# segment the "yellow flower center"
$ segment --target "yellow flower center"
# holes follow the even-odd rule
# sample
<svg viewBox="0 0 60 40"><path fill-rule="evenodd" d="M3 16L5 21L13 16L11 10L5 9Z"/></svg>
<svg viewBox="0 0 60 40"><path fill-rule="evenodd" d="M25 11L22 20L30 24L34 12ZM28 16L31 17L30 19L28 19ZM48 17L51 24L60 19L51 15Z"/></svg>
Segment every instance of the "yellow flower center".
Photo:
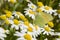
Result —
<svg viewBox="0 0 60 40"><path fill-rule="evenodd" d="M7 12L6 17L10 18L12 15L8 13Z"/></svg>
<svg viewBox="0 0 60 40"><path fill-rule="evenodd" d="M12 20L14 21L14 24L18 25L19 23L20 22L16 19Z"/></svg>
<svg viewBox="0 0 60 40"><path fill-rule="evenodd" d="M30 6L33 8L34 8L34 5Z"/></svg>
<svg viewBox="0 0 60 40"><path fill-rule="evenodd" d="M19 15L20 19L22 19L23 21L27 21L27 20L24 15L20 12L15 12Z"/></svg>
<svg viewBox="0 0 60 40"><path fill-rule="evenodd" d="M41 2L37 2L37 5L40 7L44 6L43 5L43 3Z"/></svg>
<svg viewBox="0 0 60 40"><path fill-rule="evenodd" d="M6 15L1 15L0 17L3 21L4 20L6 19Z"/></svg>
<svg viewBox="0 0 60 40"><path fill-rule="evenodd" d="M12 12L7 10L4 10L5 13L8 14L6 13L12 14Z"/></svg>
<svg viewBox="0 0 60 40"><path fill-rule="evenodd" d="M34 30L30 27L28 27L28 31L31 32Z"/></svg>
<svg viewBox="0 0 60 40"><path fill-rule="evenodd" d="M51 7L46 6L45 8L46 10L53 9Z"/></svg>
<svg viewBox="0 0 60 40"><path fill-rule="evenodd" d="M39 8L38 7L37 12L40 12L43 11Z"/></svg>
<svg viewBox="0 0 60 40"><path fill-rule="evenodd" d="M26 21L23 23L27 26L30 26L28 21Z"/></svg>
<svg viewBox="0 0 60 40"><path fill-rule="evenodd" d="M5 22L6 24L10 24L9 20L5 20Z"/></svg>
<svg viewBox="0 0 60 40"><path fill-rule="evenodd" d="M27 34L25 34L24 37L26 40L32 40L32 39L31 35Z"/></svg>
<svg viewBox="0 0 60 40"><path fill-rule="evenodd" d="M54 27L54 26L53 22L48 22L48 24L50 27Z"/></svg>
<svg viewBox="0 0 60 40"><path fill-rule="evenodd" d="M50 27L46 26L46 27L43 28L48 32L50 32Z"/></svg>
<svg viewBox="0 0 60 40"><path fill-rule="evenodd" d="M6 12L6 17L11 17L12 16L12 12L8 11L9 10L4 10L5 14Z"/></svg>
<svg viewBox="0 0 60 40"><path fill-rule="evenodd" d="M24 15L20 15L20 19L24 20L22 21L27 21L27 20Z"/></svg>
<svg viewBox="0 0 60 40"><path fill-rule="evenodd" d="M31 14L35 14L36 13L31 10L29 10L30 15Z"/></svg>

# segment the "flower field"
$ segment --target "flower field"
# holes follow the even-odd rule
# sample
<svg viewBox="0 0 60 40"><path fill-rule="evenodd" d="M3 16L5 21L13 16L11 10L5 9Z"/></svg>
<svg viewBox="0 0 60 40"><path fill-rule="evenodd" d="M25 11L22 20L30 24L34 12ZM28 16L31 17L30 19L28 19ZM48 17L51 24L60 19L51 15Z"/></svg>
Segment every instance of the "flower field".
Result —
<svg viewBox="0 0 60 40"><path fill-rule="evenodd" d="M0 40L60 40L60 0L0 0Z"/></svg>

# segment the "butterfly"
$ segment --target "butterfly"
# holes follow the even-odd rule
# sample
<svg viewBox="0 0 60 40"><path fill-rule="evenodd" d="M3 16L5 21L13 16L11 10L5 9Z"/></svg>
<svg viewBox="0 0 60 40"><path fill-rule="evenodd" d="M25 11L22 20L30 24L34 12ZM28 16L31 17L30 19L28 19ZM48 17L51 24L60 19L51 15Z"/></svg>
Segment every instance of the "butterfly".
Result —
<svg viewBox="0 0 60 40"><path fill-rule="evenodd" d="M53 19L52 15L49 14L44 12L40 12L36 14L35 17L34 24L41 26L43 26L50 21L53 20Z"/></svg>

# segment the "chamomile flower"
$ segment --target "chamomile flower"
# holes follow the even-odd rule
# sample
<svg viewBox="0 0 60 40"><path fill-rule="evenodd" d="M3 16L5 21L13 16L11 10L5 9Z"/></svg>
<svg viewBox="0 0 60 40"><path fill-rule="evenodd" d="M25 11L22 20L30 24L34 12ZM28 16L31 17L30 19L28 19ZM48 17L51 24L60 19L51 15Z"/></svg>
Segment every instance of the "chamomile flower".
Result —
<svg viewBox="0 0 60 40"><path fill-rule="evenodd" d="M54 10L50 7L49 6L45 6L44 8L44 12L51 14L54 12L56 11Z"/></svg>
<svg viewBox="0 0 60 40"><path fill-rule="evenodd" d="M7 18L9 19L13 19L15 17L12 16L12 12L8 10L4 10L4 12Z"/></svg>
<svg viewBox="0 0 60 40"><path fill-rule="evenodd" d="M33 37L34 35L34 28L32 24L27 21L25 21L24 24L26 28L26 31L27 33L32 35Z"/></svg>
<svg viewBox="0 0 60 40"><path fill-rule="evenodd" d="M12 12L7 10L4 10L4 11L6 14L5 13L6 17L8 17L8 18L12 16Z"/></svg>
<svg viewBox="0 0 60 40"><path fill-rule="evenodd" d="M33 19L35 20L35 12L33 10L29 9L25 9L24 13L26 14L24 15L27 15Z"/></svg>
<svg viewBox="0 0 60 40"><path fill-rule="evenodd" d="M0 27L0 39L3 40L4 40L5 37L7 37L5 33L5 30L4 29Z"/></svg>
<svg viewBox="0 0 60 40"><path fill-rule="evenodd" d="M13 35L20 37L16 40L36 40L36 38L33 38L31 34L25 33L17 32Z"/></svg>
<svg viewBox="0 0 60 40"><path fill-rule="evenodd" d="M32 35L34 38L37 37L36 32L34 31L36 31L33 26L34 25L30 24L30 27L27 28L28 33L27 31L27 33Z"/></svg>
<svg viewBox="0 0 60 40"><path fill-rule="evenodd" d="M28 5L28 7L34 11L35 11L37 7L36 8L36 4L35 6L32 2L29 2Z"/></svg>
<svg viewBox="0 0 60 40"><path fill-rule="evenodd" d="M20 13L19 18L24 21L28 21L26 17L22 14L21 15Z"/></svg>
<svg viewBox="0 0 60 40"><path fill-rule="evenodd" d="M38 36L41 32L39 27L37 26L35 26L30 23L29 24L26 20L25 24L27 28L26 27L27 31L25 31L29 34L31 34L34 38Z"/></svg>
<svg viewBox="0 0 60 40"><path fill-rule="evenodd" d="M20 12L13 12L13 15L20 19L24 21L27 21L27 17L26 19L25 16Z"/></svg>
<svg viewBox="0 0 60 40"><path fill-rule="evenodd" d="M39 34L41 33L40 29L41 30L39 26L37 25L35 25L35 29L38 35Z"/></svg>
<svg viewBox="0 0 60 40"><path fill-rule="evenodd" d="M48 35L52 33L53 33L54 30L49 27L48 26L47 24L44 28L42 28L43 35L44 34Z"/></svg>
<svg viewBox="0 0 60 40"><path fill-rule="evenodd" d="M37 25L35 25L34 28L35 28L34 32L36 37L42 33L40 27Z"/></svg>
<svg viewBox="0 0 60 40"><path fill-rule="evenodd" d="M12 20L14 21L10 20L11 25L12 23L11 28L16 28L14 29L18 30L20 26L20 21L19 21L16 19Z"/></svg>

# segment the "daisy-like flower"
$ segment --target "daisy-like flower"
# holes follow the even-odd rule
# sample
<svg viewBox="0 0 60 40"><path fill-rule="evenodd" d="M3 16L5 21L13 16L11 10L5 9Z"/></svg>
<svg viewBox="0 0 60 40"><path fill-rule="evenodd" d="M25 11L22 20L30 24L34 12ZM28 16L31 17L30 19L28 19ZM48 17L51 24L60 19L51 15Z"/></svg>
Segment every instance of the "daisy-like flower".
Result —
<svg viewBox="0 0 60 40"><path fill-rule="evenodd" d="M16 40L36 40L36 38L33 38L31 34L25 33L17 32L13 35L20 37Z"/></svg>
<svg viewBox="0 0 60 40"><path fill-rule="evenodd" d="M16 0L8 0L8 2L10 2L14 4L15 2L16 4Z"/></svg>
<svg viewBox="0 0 60 40"><path fill-rule="evenodd" d="M22 14L20 14L19 18L24 21L28 21L26 17Z"/></svg>
<svg viewBox="0 0 60 40"><path fill-rule="evenodd" d="M36 37L42 33L40 27L37 25L35 25L34 28L35 28L34 32Z"/></svg>
<svg viewBox="0 0 60 40"><path fill-rule="evenodd" d="M12 12L8 10L4 10L4 12L7 18L9 19L13 19L15 17L12 16Z"/></svg>
<svg viewBox="0 0 60 40"><path fill-rule="evenodd" d="M29 2L28 5L28 7L34 11L35 11L37 7L36 8L36 4L35 6L32 2Z"/></svg>
<svg viewBox="0 0 60 40"><path fill-rule="evenodd" d="M12 24L11 27L11 28L15 28L17 31L19 29L20 25L21 22L16 19L12 20L14 21L10 20L10 24Z"/></svg>
<svg viewBox="0 0 60 40"><path fill-rule="evenodd" d="M50 7L49 6L45 6L42 10L44 10L44 12L51 14L56 11L54 10Z"/></svg>
<svg viewBox="0 0 60 40"><path fill-rule="evenodd" d="M4 10L5 14L6 12L6 17L10 18L12 16L12 12L7 10Z"/></svg>
<svg viewBox="0 0 60 40"><path fill-rule="evenodd" d="M29 9L25 9L24 13L26 14L24 15L30 15L28 16L35 20L35 12L32 10L28 8Z"/></svg>
<svg viewBox="0 0 60 40"><path fill-rule="evenodd" d="M35 38L39 35L40 35L41 32L39 26L36 26L35 24L35 26L30 23L29 24L26 20L25 24L27 28L26 27L27 31L25 31L29 34L30 34Z"/></svg>
<svg viewBox="0 0 60 40"><path fill-rule="evenodd" d="M49 27L48 26L47 24L44 28L41 28L41 30L43 33L44 34L48 35L51 34L55 34L53 32L54 30Z"/></svg>
<svg viewBox="0 0 60 40"><path fill-rule="evenodd" d="M3 40L4 40L5 37L7 37L5 33L5 30L4 29L0 27L0 39Z"/></svg>
<svg viewBox="0 0 60 40"><path fill-rule="evenodd" d="M32 35L34 38L38 36L36 33L37 33L36 30L35 30L33 25L31 23L30 25L27 29L28 32L27 33Z"/></svg>
<svg viewBox="0 0 60 40"><path fill-rule="evenodd" d="M20 19L24 20L22 21L27 21L27 17L26 19L25 16L20 12L13 12L13 15Z"/></svg>

